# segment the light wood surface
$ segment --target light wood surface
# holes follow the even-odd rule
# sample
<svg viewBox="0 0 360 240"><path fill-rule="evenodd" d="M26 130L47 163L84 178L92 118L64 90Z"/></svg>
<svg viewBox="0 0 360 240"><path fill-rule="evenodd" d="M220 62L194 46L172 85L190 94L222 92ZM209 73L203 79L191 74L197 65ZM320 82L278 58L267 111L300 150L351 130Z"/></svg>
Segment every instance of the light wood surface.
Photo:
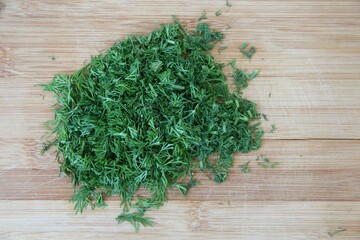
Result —
<svg viewBox="0 0 360 240"><path fill-rule="evenodd" d="M342 226L347 231L336 234L333 239L360 239L360 1L279 1L243 1L229 0L233 7L226 7L226 0L172 1L157 0L67 1L37 0L0 0L0 239L119 239L330 239L329 233ZM267 114L269 121L262 124L267 133L272 123L276 124L277 132L265 134L262 148L255 152L237 155L228 182L216 184L200 173L196 173L202 184L191 190L187 198L171 195L168 203L161 209L147 213L158 223L152 228L143 228L136 235L128 224L118 225L114 219L120 211L118 198L108 198L108 208L87 211L82 215L75 215L68 201L73 193L68 179L58 176L57 165L51 152L39 157L41 138L45 131L41 124L53 117L49 107L54 101L34 84L49 82L54 74L62 72L70 73L79 68L93 55L111 46L114 40L133 34L149 32L158 24L171 22L171 15L176 15L187 28L193 28L203 9L207 12L208 22L226 34L222 45L229 46L220 55L214 50L215 57L223 63L235 57L239 65L250 70L259 68L261 72L245 92L245 96L257 103L260 111ZM263 169L251 162L252 172L245 174L237 166L249 160L254 160L260 153L282 163L276 169ZM250 63L238 52L238 45L247 40L258 49ZM213 14L220 9L223 15L217 17ZM232 29L225 30L228 23Z"/></svg>

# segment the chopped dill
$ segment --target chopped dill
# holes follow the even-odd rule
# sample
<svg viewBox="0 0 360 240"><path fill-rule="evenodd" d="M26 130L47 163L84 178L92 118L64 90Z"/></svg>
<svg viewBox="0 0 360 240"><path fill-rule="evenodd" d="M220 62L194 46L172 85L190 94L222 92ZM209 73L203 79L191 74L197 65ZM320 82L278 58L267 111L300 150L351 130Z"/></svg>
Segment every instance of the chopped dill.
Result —
<svg viewBox="0 0 360 240"><path fill-rule="evenodd" d="M248 163L242 164L239 166L242 170L240 170L244 173L247 173L251 171L251 168L250 170L249 165L250 161L246 162Z"/></svg>
<svg viewBox="0 0 360 240"><path fill-rule="evenodd" d="M237 69L236 63L236 59L232 59L228 62L228 66L229 64L233 70L236 69Z"/></svg>
<svg viewBox="0 0 360 240"><path fill-rule="evenodd" d="M332 238L337 234L341 232L347 231L346 230L346 229L342 227L338 227L338 229L332 232L328 232L328 235Z"/></svg>
<svg viewBox="0 0 360 240"><path fill-rule="evenodd" d="M251 46L249 50L249 52L251 55L252 57L253 53L254 55L256 51L255 47Z"/></svg>
<svg viewBox="0 0 360 240"><path fill-rule="evenodd" d="M226 5L227 7L231 7L233 5L231 4L230 4L228 0L226 0Z"/></svg>
<svg viewBox="0 0 360 240"><path fill-rule="evenodd" d="M250 80L249 76L244 70L240 69L236 69L232 72L232 76L234 80L237 90L237 92L241 92L240 91L248 86L248 80Z"/></svg>
<svg viewBox="0 0 360 240"><path fill-rule="evenodd" d="M203 20L207 19L206 14L205 10L204 12L203 10L202 14L198 19L199 22Z"/></svg>
<svg viewBox="0 0 360 240"><path fill-rule="evenodd" d="M218 48L218 53L221 54L219 53L227 48L227 46L221 46Z"/></svg>
<svg viewBox="0 0 360 240"><path fill-rule="evenodd" d="M261 154L262 155L260 155L256 158L257 164L263 168L274 168L278 166L279 164L280 166L280 162L270 162L269 158L266 157Z"/></svg>
<svg viewBox="0 0 360 240"><path fill-rule="evenodd" d="M274 125L276 124L271 124L271 128L270 133L274 133L277 129L278 128Z"/></svg>
<svg viewBox="0 0 360 240"><path fill-rule="evenodd" d="M252 80L253 79L259 74L259 70L254 70L250 75L242 69L239 69L236 65L236 61L237 60L233 59L228 63L230 65L233 70L232 75L236 87L236 91L239 93L240 93L242 89L246 88L248 85L248 81Z"/></svg>
<svg viewBox="0 0 360 240"><path fill-rule="evenodd" d="M240 52L248 59L250 60L255 53L256 51L255 47L251 46L248 51L247 49L246 51L246 47L247 48L249 44L248 42L244 42L239 48L240 48Z"/></svg>
<svg viewBox="0 0 360 240"><path fill-rule="evenodd" d="M219 16L222 15L222 12L219 10L215 12L215 16Z"/></svg>
<svg viewBox="0 0 360 240"><path fill-rule="evenodd" d="M141 225L145 227L154 225L154 223L150 218L142 216L144 215L144 213L140 213L136 212L137 213L125 213L120 215L115 219L119 222L117 223L121 223L126 221L130 223L134 226L136 232L138 232Z"/></svg>
<svg viewBox="0 0 360 240"><path fill-rule="evenodd" d="M248 42L244 42L239 48L242 50L243 50L247 47L249 43Z"/></svg>
<svg viewBox="0 0 360 240"><path fill-rule="evenodd" d="M131 35L122 40L115 42L112 47L100 54L92 57L90 62L73 74L56 74L50 83L42 85L43 89L52 93L56 101L53 108L54 118L49 124L50 131L42 152L54 146L60 171L71 179L74 187L74 193L70 201L74 203L75 211L81 213L88 207L94 208L106 206L104 196L119 195L122 211L116 219L119 223L130 222L137 232L141 226L151 226L155 223L145 215L148 210L160 208L168 198L168 190L175 189L184 195L197 183L193 176L195 170L203 171L216 182L220 183L226 180L233 163L233 154L239 152L245 153L260 148L263 130L252 121L259 119L256 104L242 97L241 93L230 93L223 70L224 64L216 62L211 53L217 43L224 38L222 33L211 29L207 23L200 21L194 31L189 31L174 17L174 23L164 25L145 35ZM250 76L236 66L235 60L232 64L235 69L233 76L241 90L247 86L247 81L256 76L258 72L254 71ZM147 197L135 195L140 188L148 192ZM214 161L208 157L216 152L219 156ZM204 19L204 13L199 21Z"/></svg>
<svg viewBox="0 0 360 240"><path fill-rule="evenodd" d="M259 73L259 70L254 70L249 76L249 80L251 80L255 78L255 76L256 78Z"/></svg>

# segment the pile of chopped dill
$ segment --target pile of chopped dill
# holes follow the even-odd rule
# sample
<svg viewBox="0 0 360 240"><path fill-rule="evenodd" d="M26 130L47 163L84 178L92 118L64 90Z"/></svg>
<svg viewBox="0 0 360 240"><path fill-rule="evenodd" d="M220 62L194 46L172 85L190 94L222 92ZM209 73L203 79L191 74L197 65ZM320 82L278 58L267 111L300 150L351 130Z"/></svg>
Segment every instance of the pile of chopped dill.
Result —
<svg viewBox="0 0 360 240"><path fill-rule="evenodd" d="M105 206L104 196L119 195L123 211L117 218L118 222L129 221L138 230L140 225L148 226L153 224L152 220L144 215L147 210L160 207L167 199L167 190L178 189L184 196L195 183L194 171L199 170L208 172L218 184L225 181L233 161L233 154L237 152L248 152L259 148L263 131L253 120L258 118L255 103L242 98L240 91L233 93L229 91L223 71L224 65L216 62L210 52L223 37L222 33L211 30L207 23L199 22L195 31L187 31L174 16L174 23L163 25L147 35L129 36L124 40L117 42L103 54L92 57L91 62L73 74L60 74L55 76L51 83L43 85L44 90L52 92L57 102L53 108L56 117L49 124L51 138L43 150L55 145L61 172L70 177L74 186L74 194L71 200L75 203L75 210L82 212L88 205L93 208ZM243 77L245 73L237 69L234 75L242 75L241 89L247 85ZM148 196L134 196L140 188L147 190ZM218 157L214 160L210 160L209 156L216 153Z"/></svg>

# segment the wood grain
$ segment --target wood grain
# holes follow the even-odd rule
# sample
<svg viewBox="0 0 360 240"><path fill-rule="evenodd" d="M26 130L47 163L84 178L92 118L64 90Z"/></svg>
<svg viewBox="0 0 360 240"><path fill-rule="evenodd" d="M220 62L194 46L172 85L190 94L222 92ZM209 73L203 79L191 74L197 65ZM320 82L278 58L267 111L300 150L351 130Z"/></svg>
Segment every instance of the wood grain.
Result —
<svg viewBox="0 0 360 240"><path fill-rule="evenodd" d="M0 0L0 239L78 239L91 238L175 239L329 239L327 232L343 226L347 231L337 234L333 239L360 239L360 9L360 2L356 0L335 1L317 1L303 0L287 1L275 0L251 1L229 0L233 7L226 7L226 0L171 1L157 0L64 1L38 0ZM50 81L54 74L62 72L70 73L83 65L91 56L111 46L114 40L123 38L127 35L150 32L157 25L171 22L171 15L176 15L187 28L194 28L203 9L207 12L209 24L225 33L224 45L229 47L218 55L216 48L213 55L224 63L233 58L247 70L260 69L261 73L244 92L245 96L257 103L260 111L267 114L269 121L262 124L266 132L264 144L260 151L237 155L228 182L216 184L201 173L196 173L202 184L192 190L187 198L171 195L168 203L158 211L148 212L159 223L153 228L146 228L136 235L128 224L117 225L114 219L119 212L117 197L108 199L109 207L75 216L68 200L73 192L67 179L58 176L57 167L50 152L40 157L41 137L45 132L42 124L53 117L49 107L53 102L52 97L33 85ZM237 165L256 158L261 153L282 164L276 169L261 169L252 161L252 173L242 174ZM246 61L238 50L238 45L247 40L258 49L251 62ZM268 133L273 122L278 129L274 134ZM213 14L220 9L223 15L217 17ZM225 71L228 76L231 71L226 67ZM225 30L228 23L232 29ZM233 89L231 79L228 86Z"/></svg>
<svg viewBox="0 0 360 240"><path fill-rule="evenodd" d="M0 218L0 225L8 230L0 236L6 239L85 239L100 238L109 239L114 238L137 239L253 239L330 239L327 233L336 230L338 226L346 226L347 231L338 234L334 239L357 239L360 234L358 223L358 217L360 213L360 202L301 202L295 201L291 202L271 201L262 202L252 201L194 201L188 202L172 201L152 213L158 223L152 228L145 228L139 233L135 233L130 225L124 224L118 225L114 219L119 211L117 202L112 202L104 209L93 211L88 211L82 215L75 215L67 201L46 201L36 200L34 201L0 201L0 210L7 218Z"/></svg>
<svg viewBox="0 0 360 240"><path fill-rule="evenodd" d="M170 195L170 200L176 199L186 201L193 200L197 201L206 200L231 200L235 198L240 201L244 200L265 201L263 200L292 201L300 200L309 201L348 201L360 201L360 166L359 162L360 150L360 141L349 140L345 141L323 140L304 141L298 140L285 141L279 140L266 140L259 151L251 152L247 154L236 154L234 162L234 166L231 170L228 181L221 184L217 184L207 178L205 174L200 173L196 175L201 184L190 191L187 198ZM37 144L17 152L16 156L11 152L3 150L4 159L21 159L15 167L13 161L3 162L0 183L1 188L0 195L0 200L61 200L70 199L72 194L72 187L70 182L63 177L58 176L57 164L52 160L53 156L49 154L41 158L38 153L41 147L41 143L35 139L30 141ZM256 165L255 158L262 153L273 161L281 163L279 167L272 169L264 169ZM250 160L252 172L244 174L238 166ZM8 149L19 144L9 142L1 144Z"/></svg>

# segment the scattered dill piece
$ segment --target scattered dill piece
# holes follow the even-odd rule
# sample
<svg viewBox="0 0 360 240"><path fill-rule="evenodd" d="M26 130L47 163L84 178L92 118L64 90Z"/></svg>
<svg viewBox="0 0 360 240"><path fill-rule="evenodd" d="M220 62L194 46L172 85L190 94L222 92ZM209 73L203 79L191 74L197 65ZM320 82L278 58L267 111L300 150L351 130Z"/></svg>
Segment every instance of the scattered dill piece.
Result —
<svg viewBox="0 0 360 240"><path fill-rule="evenodd" d="M141 225L145 227L154 225L154 223L150 218L146 217L143 216L143 213L136 212L134 213L128 213L119 215L116 219L118 222L119 223L125 222L126 221L130 223L134 226L136 232L138 232Z"/></svg>
<svg viewBox="0 0 360 240"><path fill-rule="evenodd" d="M251 80L255 78L259 73L259 70L254 70L249 76L249 80Z"/></svg>
<svg viewBox="0 0 360 240"><path fill-rule="evenodd" d="M248 42L244 42L239 48L240 48L240 52L248 59L250 60L255 53L256 51L255 47L251 46L248 51L247 49L246 51L246 47L247 48L249 44Z"/></svg>
<svg viewBox="0 0 360 240"><path fill-rule="evenodd" d="M218 53L221 54L219 53L227 48L227 46L221 46L218 48Z"/></svg>
<svg viewBox="0 0 360 240"><path fill-rule="evenodd" d="M260 162L256 163L263 168L267 168L267 165L263 164L265 163Z"/></svg>
<svg viewBox="0 0 360 240"><path fill-rule="evenodd" d="M228 23L226 29L227 30L228 30L232 28Z"/></svg>
<svg viewBox="0 0 360 240"><path fill-rule="evenodd" d="M252 53L251 55L248 51L244 50L241 50L241 52L246 58L250 60L252 57Z"/></svg>
<svg viewBox="0 0 360 240"><path fill-rule="evenodd" d="M222 12L219 10L215 12L215 16L219 16L222 15Z"/></svg>
<svg viewBox="0 0 360 240"><path fill-rule="evenodd" d="M236 62L234 61L232 61L229 63L233 69L232 76L236 86L237 92L241 92L240 91L248 86L248 81L252 80L253 79L257 76L259 72L258 70L254 70L250 75L243 70L236 67Z"/></svg>
<svg viewBox="0 0 360 240"><path fill-rule="evenodd" d="M276 124L271 124L271 128L270 133L274 133L277 129L278 128L274 125Z"/></svg>
<svg viewBox="0 0 360 240"><path fill-rule="evenodd" d="M248 163L242 164L239 166L242 170L240 170L244 173L247 173L251 171L251 168L250 170L249 165L250 161L246 162Z"/></svg>
<svg viewBox="0 0 360 240"><path fill-rule="evenodd" d="M266 114L261 114L264 120L267 121L268 121L268 119Z"/></svg>
<svg viewBox="0 0 360 240"><path fill-rule="evenodd" d="M55 61L56 60L55 56L52 56L50 57L52 61Z"/></svg>
<svg viewBox="0 0 360 240"><path fill-rule="evenodd" d="M279 164L280 166L280 162L270 162L269 158L266 157L261 154L262 155L260 155L256 158L257 164L263 168L274 168L278 166Z"/></svg>
<svg viewBox="0 0 360 240"><path fill-rule="evenodd" d="M207 19L206 14L205 10L204 12L203 10L202 14L198 19L198 21L201 21Z"/></svg>
<svg viewBox="0 0 360 240"><path fill-rule="evenodd" d="M122 210L117 218L118 223L127 222L132 224L137 232L141 226L152 226L154 222L145 216L147 211L161 207L168 198L168 190L175 189L185 196L196 183L194 176L195 170L203 171L218 183L225 181L233 162L233 155L238 152L248 152L260 148L263 131L258 124L253 124L259 115L256 109L256 104L242 97L241 92L231 93L228 88L223 70L224 64L216 62L210 52L224 36L221 32L215 31L205 22L199 22L195 31L188 31L177 18L173 17L174 23L163 25L146 35L132 35L114 43L112 47L94 57L82 68L71 74L57 74L50 83L41 85L44 90L52 93L56 102L53 108L54 118L49 125L50 131L42 152L54 146L61 174L68 176L72 181L74 188L72 199L75 211L81 213L88 207L93 208L105 206L104 196L116 195L120 197L120 206ZM234 75L243 90L251 76L237 67L233 60ZM147 192L146 197L136 195L140 188ZM218 153L218 157L214 160L209 157L214 153Z"/></svg>
<svg viewBox="0 0 360 240"><path fill-rule="evenodd" d="M272 93L270 92L269 91L268 97L271 98Z"/></svg>
<svg viewBox="0 0 360 240"><path fill-rule="evenodd" d="M236 87L236 91L239 92L248 86L248 81L252 80L253 79L259 74L259 70L254 70L250 75L243 70L238 68L236 65L236 60L234 59L232 59L229 63L233 70L232 75Z"/></svg>
<svg viewBox="0 0 360 240"><path fill-rule="evenodd" d="M253 53L254 55L256 51L255 47L251 46L249 50L249 52L251 55L252 57Z"/></svg>
<svg viewBox="0 0 360 240"><path fill-rule="evenodd" d="M229 65L230 65L232 69L237 69L236 64L236 60L235 59L231 59L228 64Z"/></svg>
<svg viewBox="0 0 360 240"><path fill-rule="evenodd" d="M228 0L226 0L226 5L227 7L231 7L233 5L231 4L230 4Z"/></svg>
<svg viewBox="0 0 360 240"><path fill-rule="evenodd" d="M241 69L237 69L232 72L232 76L234 80L237 90L237 92L241 92L240 91L248 86L248 82L249 78L248 74Z"/></svg>
<svg viewBox="0 0 360 240"><path fill-rule="evenodd" d="M239 50L244 50L248 45L250 43L247 42L246 42L242 43L242 44L239 48L241 49Z"/></svg>
<svg viewBox="0 0 360 240"><path fill-rule="evenodd" d="M338 229L332 232L328 232L328 235L332 238L337 234L341 232L347 231L346 230L346 229L342 227L338 227Z"/></svg>
<svg viewBox="0 0 360 240"><path fill-rule="evenodd" d="M273 163L269 163L270 168L274 168L278 166L279 164L280 166L280 162L275 162Z"/></svg>

